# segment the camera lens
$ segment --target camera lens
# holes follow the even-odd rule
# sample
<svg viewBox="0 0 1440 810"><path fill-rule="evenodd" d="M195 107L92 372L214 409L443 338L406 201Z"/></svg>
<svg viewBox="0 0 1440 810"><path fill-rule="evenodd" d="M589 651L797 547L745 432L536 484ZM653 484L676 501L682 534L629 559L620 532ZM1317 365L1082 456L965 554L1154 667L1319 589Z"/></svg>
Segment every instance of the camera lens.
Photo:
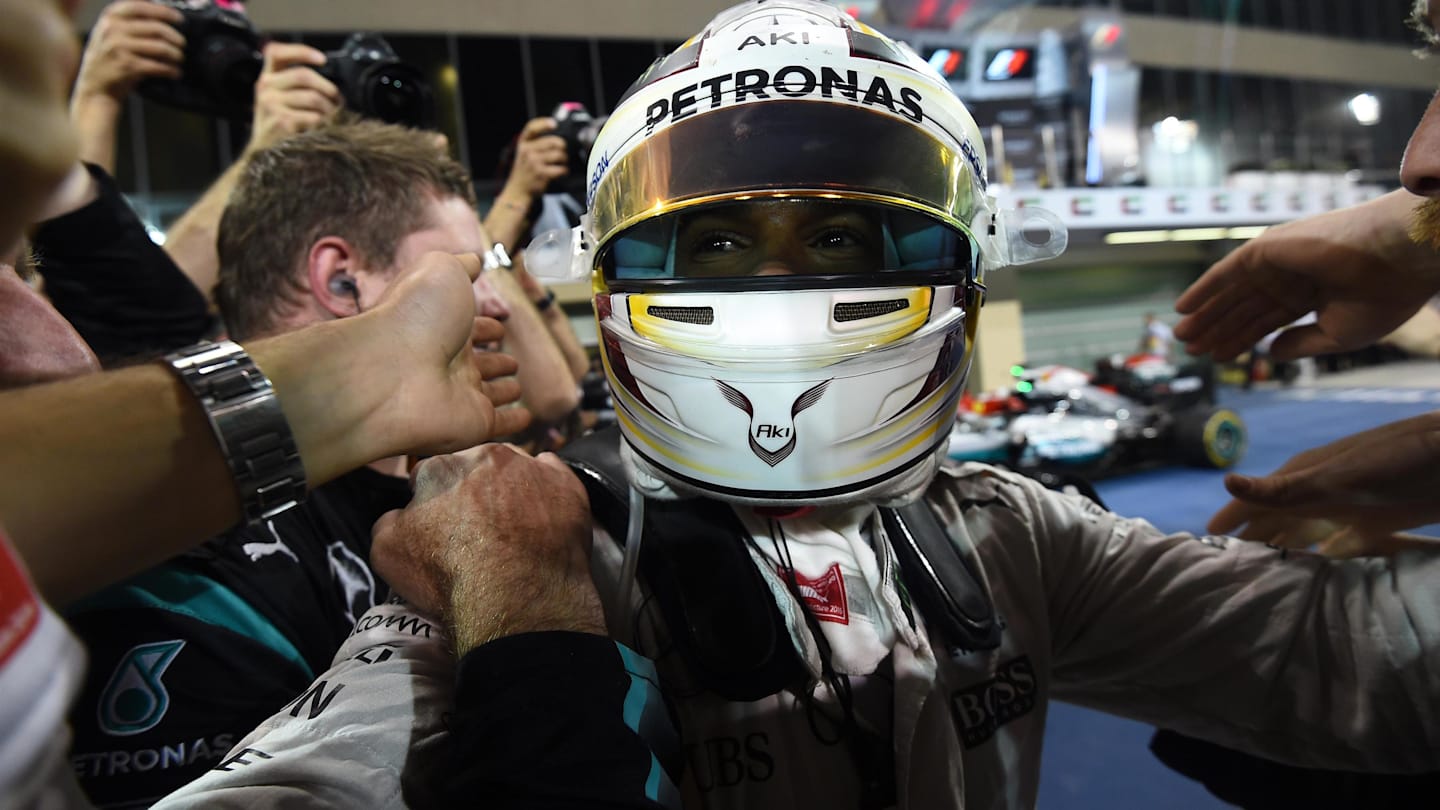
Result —
<svg viewBox="0 0 1440 810"><path fill-rule="evenodd" d="M364 88L364 114L387 122L415 126L423 126L429 123L431 100L429 88L417 72L402 65L391 64L379 67L369 76Z"/></svg>

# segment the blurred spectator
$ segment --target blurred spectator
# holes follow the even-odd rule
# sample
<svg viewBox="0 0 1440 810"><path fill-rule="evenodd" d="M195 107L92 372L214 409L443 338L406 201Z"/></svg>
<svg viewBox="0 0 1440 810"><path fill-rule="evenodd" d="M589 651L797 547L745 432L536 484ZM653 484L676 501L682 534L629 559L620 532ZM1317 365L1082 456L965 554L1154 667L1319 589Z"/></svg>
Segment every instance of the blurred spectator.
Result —
<svg viewBox="0 0 1440 810"><path fill-rule="evenodd" d="M107 366L138 359L147 360L215 334L219 324L209 312L207 301L160 246L156 245L109 175L100 166L77 164L65 192L31 234L33 246L47 297L71 323Z"/></svg>
<svg viewBox="0 0 1440 810"><path fill-rule="evenodd" d="M1175 303L1184 316L1175 331L1192 353L1212 352L1217 360L1230 359L1271 332L1313 312L1314 322L1281 331L1269 346L1270 359L1278 361L1363 348L1402 327L1440 291L1440 108L1432 102L1412 135L1401 167L1402 189L1363 204L1268 229L1212 266ZM1225 485L1235 498L1212 517L1207 528L1285 547L1317 547L1324 554L1341 557L1386 555L1411 548L1434 552L1435 542L1406 535L1402 530L1437 520L1435 491L1440 479L1440 414L1432 413L1365 431L1298 454L1266 477L1227 475ZM1199 780L1224 800L1248 808L1311 806L1417 806L1415 797L1434 795L1437 775L1377 775L1315 770L1281 765L1163 730L1151 745L1165 763ZM1433 46L1440 6L1435 0L1416 0L1410 21Z"/></svg>
<svg viewBox="0 0 1440 810"><path fill-rule="evenodd" d="M105 7L88 41L71 99L71 114L80 137L80 156L90 165L76 170L33 237L48 296L107 364L149 358L214 334L218 328L207 301L216 274L215 229L236 175L250 153L285 136L322 124L339 110L338 90L311 68L324 63L324 53L303 45L272 43L266 47L264 65L257 84L252 136L241 159L172 227L163 250L156 246L111 179L115 157L116 125L128 95L142 79L178 76L186 40L174 26L182 19L175 8L146 0L119 0Z"/></svg>
<svg viewBox="0 0 1440 810"><path fill-rule="evenodd" d="M326 63L325 53L302 44L272 42L265 45L263 66L255 87L255 101L250 138L240 158L168 230L164 248L208 301L215 283L218 264L215 248L216 230L225 202L248 156L284 137L319 126L334 117L343 105L337 87L313 69ZM80 139L81 158L111 174L114 170L117 124L127 97L142 79L180 77L186 39L175 27L183 20L178 9L146 0L117 0L104 8L89 38L72 97L71 110ZM167 309L163 300L153 306L157 314Z"/></svg>
<svg viewBox="0 0 1440 810"><path fill-rule="evenodd" d="M143 801L165 794L213 766L233 742L301 691L322 670L365 612L388 595L369 567L370 528L382 513L405 504L409 496L402 455L345 474L313 492L306 503L260 524L239 526L104 593L68 607L66 615L91 652L92 665L71 719L76 738L72 754L77 774L93 799L108 804ZM218 303L235 339L250 341L373 310L401 273L433 249L455 253L485 249L473 209L468 175L420 132L373 122L334 126L283 141L247 159L221 223L219 253L224 258ZM165 712L155 716L127 713L115 686L134 668L140 651L162 642L184 647L166 670ZM203 752L148 771L125 767L115 751L157 750L184 739ZM525 411L506 409L495 420L507 435L528 422ZM403 411L407 394L401 389L386 391ZM386 363L387 352L371 347L374 364ZM511 358L495 354L484 361L509 365Z"/></svg>
<svg viewBox="0 0 1440 810"><path fill-rule="evenodd" d="M1158 319L1154 313L1147 313L1144 317L1143 329L1138 348L1138 353L1168 359L1174 339L1174 335L1169 325Z"/></svg>
<svg viewBox="0 0 1440 810"><path fill-rule="evenodd" d="M174 7L146 0L116 0L103 9L89 35L71 97L71 116L80 137L79 150L81 160L99 167L108 175L114 175L118 123L129 95L144 78L180 78L184 58L185 38L177 28L183 20L181 12Z"/></svg>
<svg viewBox="0 0 1440 810"><path fill-rule="evenodd" d="M513 158L503 187L485 218L485 228L494 240L515 254L528 243L532 225L539 214L541 197L553 181L566 175L569 169L569 160L564 139L555 133L557 124L553 117L538 117L527 122L515 141Z"/></svg>
<svg viewBox="0 0 1440 810"><path fill-rule="evenodd" d="M255 106L250 138L243 153L167 231L166 250L208 298L213 298L219 263L216 247L219 223L228 199L247 163L253 155L291 135L310 130L335 118L343 106L338 88L314 69L327 60L323 52L302 44L270 42L265 46L263 68L255 86Z"/></svg>

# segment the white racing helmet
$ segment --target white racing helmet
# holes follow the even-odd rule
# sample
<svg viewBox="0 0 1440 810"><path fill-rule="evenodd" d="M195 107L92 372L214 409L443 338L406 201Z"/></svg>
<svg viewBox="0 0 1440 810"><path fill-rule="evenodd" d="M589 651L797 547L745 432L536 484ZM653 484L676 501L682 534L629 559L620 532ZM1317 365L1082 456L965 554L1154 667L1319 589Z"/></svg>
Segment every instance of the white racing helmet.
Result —
<svg viewBox="0 0 1440 810"><path fill-rule="evenodd" d="M539 241L526 258L538 276L592 276L599 335L633 485L650 495L700 495L752 504L794 505L866 500L895 504L918 497L942 458L970 360L987 269L1057 255L1064 246L1064 227L1044 211L997 212L986 190L984 145L970 115L939 75L912 51L825 4L808 0L755 0L724 11L701 33L658 62L631 88L597 137L588 169L588 213L580 229Z"/></svg>

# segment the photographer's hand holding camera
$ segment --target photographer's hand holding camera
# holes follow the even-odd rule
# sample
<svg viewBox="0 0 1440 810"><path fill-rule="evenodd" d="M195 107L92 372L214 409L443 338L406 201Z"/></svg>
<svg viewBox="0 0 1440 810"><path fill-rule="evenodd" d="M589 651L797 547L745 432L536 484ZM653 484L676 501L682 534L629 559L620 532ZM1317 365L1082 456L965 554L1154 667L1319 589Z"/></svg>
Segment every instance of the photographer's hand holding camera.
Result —
<svg viewBox="0 0 1440 810"><path fill-rule="evenodd" d="M271 42L265 45L263 66L256 82L251 136L242 155L168 231L165 249L208 299L212 296L219 265L216 242L219 221L227 200L250 155L286 137L318 127L332 120L344 105L337 86L315 70L326 63L326 55L317 49L298 43Z"/></svg>
<svg viewBox="0 0 1440 810"><path fill-rule="evenodd" d="M78 144L78 159L63 184L57 187L36 221L44 221L73 212L96 199L99 190L82 164L89 163L112 175L115 171L118 122L129 94L145 79L178 79L182 73L186 40L177 27L184 18L178 9L148 0L117 0L104 9L87 39L70 97L70 117Z"/></svg>
<svg viewBox="0 0 1440 810"><path fill-rule="evenodd" d="M264 61L262 71L255 85L255 105L250 139L244 151L246 157L286 137L318 127L332 120L343 106L343 99L335 84L315 70L326 64L326 54L304 44L272 42L263 48Z"/></svg>
<svg viewBox="0 0 1440 810"><path fill-rule="evenodd" d="M177 28L183 18L181 12L175 8L146 0L119 0L106 7L100 15L86 45L71 101L71 116L80 137L80 158L113 174L115 166L116 127L127 97L140 81L147 78L180 78L184 58L185 38Z"/></svg>
<svg viewBox="0 0 1440 810"><path fill-rule="evenodd" d="M537 199L554 180L567 174L569 162L565 140L556 133L557 121L550 117L539 117L529 121L519 134L515 149L515 159L505 184L484 220L485 229L495 241L514 251L522 247L527 238L532 210Z"/></svg>

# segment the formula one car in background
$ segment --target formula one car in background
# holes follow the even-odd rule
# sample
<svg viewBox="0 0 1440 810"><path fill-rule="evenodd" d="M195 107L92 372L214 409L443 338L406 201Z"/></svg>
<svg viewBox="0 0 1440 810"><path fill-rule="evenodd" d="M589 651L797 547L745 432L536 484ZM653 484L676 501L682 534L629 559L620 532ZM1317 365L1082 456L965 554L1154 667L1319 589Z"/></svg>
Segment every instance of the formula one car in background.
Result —
<svg viewBox="0 0 1440 810"><path fill-rule="evenodd" d="M1245 424L1233 410L1214 406L1214 380L1204 367L1179 368L1157 358L1101 361L1094 376L1065 366L1013 367L1014 381L1009 390L962 401L950 438L950 459L986 461L1028 473L1073 473L1096 478L1156 464L1185 464L1220 469L1230 468L1242 458L1247 438Z"/></svg>

